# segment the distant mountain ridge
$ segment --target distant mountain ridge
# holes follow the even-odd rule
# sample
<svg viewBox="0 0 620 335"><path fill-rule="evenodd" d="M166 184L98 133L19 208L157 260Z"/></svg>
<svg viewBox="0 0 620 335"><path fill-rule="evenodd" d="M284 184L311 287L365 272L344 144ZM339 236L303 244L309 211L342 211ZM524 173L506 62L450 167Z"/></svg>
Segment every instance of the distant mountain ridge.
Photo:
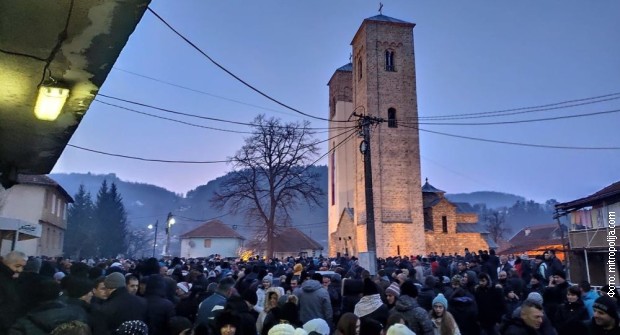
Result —
<svg viewBox="0 0 620 335"><path fill-rule="evenodd" d="M249 238L253 236L254 232L243 216L226 215L222 212L211 207L210 200L219 185L230 175L224 175L199 186L188 192L184 197L159 186L143 183L125 181L120 179L113 173L107 174L73 173L67 174L62 173L48 175L56 181L72 196L76 194L81 183L85 185L94 202L103 179L116 184L121 195L128 213L128 220L132 229L145 229L149 224L153 224L158 220L163 225L168 212L172 212L178 222L172 228L173 235L179 235L195 228L209 219L217 218L226 224L237 229L239 233ZM292 211L292 225L327 247L327 208L328 204L327 179L327 166L315 166L310 169L316 169L320 176L318 183L323 190L324 195L320 207L311 207L304 204ZM490 209L495 208L510 207L517 201L525 201L524 197L507 193L488 191L478 191L480 192L448 194L446 196L451 202L465 202L473 205L483 203Z"/></svg>
<svg viewBox="0 0 620 335"><path fill-rule="evenodd" d="M486 204L487 208L493 208L493 209L512 206L516 201L526 201L524 197L512 194L492 191L476 191L478 192L465 193L445 194L446 198L453 202L465 202L471 204L472 206L476 204Z"/></svg>

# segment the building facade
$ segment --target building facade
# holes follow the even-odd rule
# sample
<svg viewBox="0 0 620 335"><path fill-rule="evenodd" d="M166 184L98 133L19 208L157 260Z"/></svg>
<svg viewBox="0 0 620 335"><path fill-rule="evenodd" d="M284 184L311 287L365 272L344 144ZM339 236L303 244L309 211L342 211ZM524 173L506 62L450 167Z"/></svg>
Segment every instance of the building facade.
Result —
<svg viewBox="0 0 620 335"><path fill-rule="evenodd" d="M571 281L576 282L587 279L592 285L601 286L607 284L619 286L617 278L620 278L618 251L609 250L613 247L618 250L619 243L616 236L620 233L617 229L618 215L620 211L620 180L586 197L563 203L556 204L556 218L566 217L569 222L568 240L570 248L568 258ZM608 281L611 277L616 278L615 284Z"/></svg>
<svg viewBox="0 0 620 335"><path fill-rule="evenodd" d="M381 118L387 121L372 129L370 144L372 155L372 171L377 257L425 254L426 249L421 188L419 136L416 124L418 117L413 32L414 24L382 15L378 15L364 20L352 41L352 62L338 69L329 81L330 133L332 140L329 144L332 155L329 160L329 220L330 254L334 254L343 237L337 231L342 215L347 208L354 208L353 217L356 232L350 235L352 246L357 252L367 251L364 165L359 148L360 140L354 135L350 140L342 142L346 135L337 136L356 124L349 121L353 112Z"/></svg>
<svg viewBox="0 0 620 335"><path fill-rule="evenodd" d="M243 248L245 238L227 225L218 220L212 220L180 236L181 244L181 257L192 258L208 257L215 254L219 254L223 257L237 257L239 252Z"/></svg>
<svg viewBox="0 0 620 335"><path fill-rule="evenodd" d="M24 252L30 256L63 256L64 237L67 225L67 214L68 204L73 202L72 197L58 184L50 178L44 175L18 175L18 184L3 192L2 200L0 200L0 230L2 238L0 248L0 253L5 254L12 249Z"/></svg>

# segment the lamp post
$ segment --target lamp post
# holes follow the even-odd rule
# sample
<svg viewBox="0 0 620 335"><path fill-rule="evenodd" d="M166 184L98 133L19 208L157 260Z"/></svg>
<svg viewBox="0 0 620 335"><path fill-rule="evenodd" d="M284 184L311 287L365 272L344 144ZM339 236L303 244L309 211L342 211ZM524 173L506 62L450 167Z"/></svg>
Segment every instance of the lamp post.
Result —
<svg viewBox="0 0 620 335"><path fill-rule="evenodd" d="M171 226L175 224L175 220L171 212L169 212L167 217L166 224L166 239L165 252L164 252L166 256L169 256L170 234L170 230Z"/></svg>
<svg viewBox="0 0 620 335"><path fill-rule="evenodd" d="M157 220L154 226L151 224L147 225L148 229L152 229L154 228L155 230L152 254L152 257L155 257L156 246L157 244L158 224L158 220Z"/></svg>

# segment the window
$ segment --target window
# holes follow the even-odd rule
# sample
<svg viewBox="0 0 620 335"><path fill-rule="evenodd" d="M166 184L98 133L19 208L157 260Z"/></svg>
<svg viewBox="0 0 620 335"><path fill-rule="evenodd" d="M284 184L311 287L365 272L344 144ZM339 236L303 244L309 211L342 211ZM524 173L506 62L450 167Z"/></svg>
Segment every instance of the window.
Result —
<svg viewBox="0 0 620 335"><path fill-rule="evenodd" d="M386 50L385 55L385 69L386 71L395 72L394 57L394 51L388 50Z"/></svg>
<svg viewBox="0 0 620 335"><path fill-rule="evenodd" d="M388 127L393 128L397 128L396 110L393 108L389 108L388 111Z"/></svg>
<svg viewBox="0 0 620 335"><path fill-rule="evenodd" d="M334 151L331 155L331 183L331 206L335 205L335 162L336 164L335 157L335 151L336 147L335 146L335 142L333 142L332 147Z"/></svg>
<svg viewBox="0 0 620 335"><path fill-rule="evenodd" d="M358 80L361 80L362 78L362 62L361 58L362 57L358 58L357 70L358 76Z"/></svg>
<svg viewBox="0 0 620 335"><path fill-rule="evenodd" d="M211 241L213 240L209 239L204 239L204 248L211 248Z"/></svg>
<svg viewBox="0 0 620 335"><path fill-rule="evenodd" d="M56 213L56 206L57 202L56 199L56 195L54 194L52 194L52 204L51 213L54 214Z"/></svg>
<svg viewBox="0 0 620 335"><path fill-rule="evenodd" d="M448 233L448 229L447 216L442 216L442 232L444 233Z"/></svg>

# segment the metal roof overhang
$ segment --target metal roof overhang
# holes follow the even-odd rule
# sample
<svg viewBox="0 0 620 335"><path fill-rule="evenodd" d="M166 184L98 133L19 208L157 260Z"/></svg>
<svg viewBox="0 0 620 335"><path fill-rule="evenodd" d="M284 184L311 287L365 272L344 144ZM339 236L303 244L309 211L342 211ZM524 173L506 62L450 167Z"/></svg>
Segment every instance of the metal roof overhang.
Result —
<svg viewBox="0 0 620 335"><path fill-rule="evenodd" d="M0 0L0 183L7 188L16 183L18 174L48 174L53 168L68 142L76 130L123 48L145 12L151 0L56 0L52 1L30 0ZM71 90L70 94L59 117L54 121L41 121L34 117L34 107L41 81L50 81L50 74L53 79Z"/></svg>

